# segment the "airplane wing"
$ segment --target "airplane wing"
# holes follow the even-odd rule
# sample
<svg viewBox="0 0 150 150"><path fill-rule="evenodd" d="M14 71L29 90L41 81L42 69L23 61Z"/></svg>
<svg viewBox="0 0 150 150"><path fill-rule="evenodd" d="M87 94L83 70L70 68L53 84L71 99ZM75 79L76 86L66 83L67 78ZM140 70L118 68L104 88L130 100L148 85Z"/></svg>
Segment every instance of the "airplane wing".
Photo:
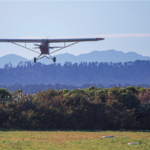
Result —
<svg viewBox="0 0 150 150"><path fill-rule="evenodd" d="M43 41L49 41L47 42L52 43L67 42L78 42L91 41L95 41L104 40L104 38L70 38L66 39L0 39L0 42L9 42L24 43L41 43Z"/></svg>
<svg viewBox="0 0 150 150"><path fill-rule="evenodd" d="M11 42L24 43L41 43L41 39L0 39L0 42Z"/></svg>
<svg viewBox="0 0 150 150"><path fill-rule="evenodd" d="M48 39L49 43L53 43L64 42L78 42L91 41L95 41L104 40L104 38L71 38L73 39L70 38L68 39Z"/></svg>

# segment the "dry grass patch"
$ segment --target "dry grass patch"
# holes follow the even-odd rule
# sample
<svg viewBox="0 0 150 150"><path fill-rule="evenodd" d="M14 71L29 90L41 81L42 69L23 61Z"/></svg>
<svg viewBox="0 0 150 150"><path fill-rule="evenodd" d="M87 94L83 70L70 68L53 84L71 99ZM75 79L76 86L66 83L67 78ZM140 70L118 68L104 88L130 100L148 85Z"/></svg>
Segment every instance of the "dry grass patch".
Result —
<svg viewBox="0 0 150 150"><path fill-rule="evenodd" d="M70 141L74 141L88 139L97 139L102 137L103 135L103 133L97 132L62 132L60 131L56 132L50 131L52 132L44 131L10 131L10 133L2 132L4 133L0 135L0 140L5 140L22 141L46 141L55 142ZM15 132L17 134L11 134L11 132Z"/></svg>
<svg viewBox="0 0 150 150"><path fill-rule="evenodd" d="M41 150L48 149L90 149L88 150L95 149L130 149L128 148L137 149L150 149L150 132L129 132L109 131L89 132L85 132L75 131L77 132L71 131L0 131L0 145L1 145L0 149L30 149L43 149ZM130 142L140 142L140 145L132 146L126 144ZM102 138L102 136L106 136L109 135L113 135L116 137L106 139Z"/></svg>

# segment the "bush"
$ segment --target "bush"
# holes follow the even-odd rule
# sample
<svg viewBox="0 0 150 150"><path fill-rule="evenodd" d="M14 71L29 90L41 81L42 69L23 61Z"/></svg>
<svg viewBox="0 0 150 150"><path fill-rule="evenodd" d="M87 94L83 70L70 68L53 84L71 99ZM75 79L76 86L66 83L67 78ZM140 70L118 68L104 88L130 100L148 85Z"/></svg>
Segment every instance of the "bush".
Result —
<svg viewBox="0 0 150 150"><path fill-rule="evenodd" d="M3 99L1 97L0 110L0 128L17 128L30 130L43 129L57 129L90 130L105 130L130 129L150 129L150 105L148 100L150 96L149 89L143 89L138 86L136 87L123 87L125 88L115 87L106 89L96 88L91 87L86 89L64 90L52 90L38 92L37 94L25 94L20 90L11 93L5 89L0 89ZM143 98L142 95L146 95ZM6 101L6 97L8 97Z"/></svg>

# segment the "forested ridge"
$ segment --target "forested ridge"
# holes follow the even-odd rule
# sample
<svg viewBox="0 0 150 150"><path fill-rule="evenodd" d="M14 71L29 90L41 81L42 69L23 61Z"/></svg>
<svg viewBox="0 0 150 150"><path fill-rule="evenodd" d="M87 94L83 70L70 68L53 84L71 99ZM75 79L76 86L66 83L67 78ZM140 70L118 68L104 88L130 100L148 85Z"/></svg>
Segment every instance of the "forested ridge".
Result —
<svg viewBox="0 0 150 150"><path fill-rule="evenodd" d="M45 65L40 63L20 62L17 67L13 68L11 64L6 64L3 69L2 67L0 70L0 85L13 85L17 83L18 84L24 85L31 84L53 84L51 85L60 84L73 85L77 86L87 84L85 83L92 84L102 84L106 86L110 84L123 84L121 85L128 84L132 85L145 84L149 84L150 82L150 62L149 60L145 61L138 60L134 62L118 63L104 63L92 62L90 63L82 62L79 64L76 63L74 64L67 62L62 66L59 64L55 64Z"/></svg>
<svg viewBox="0 0 150 150"><path fill-rule="evenodd" d="M0 85L0 88L5 88L10 91L13 92L19 89L21 89L24 93L29 94L34 94L44 90L46 91L50 89L58 90L65 89L70 90L77 89L81 89L88 88L92 86L96 88L101 87L99 88L105 89L103 88L108 88L117 87L117 86L122 88L125 87L129 86L133 86L133 85L128 84L123 84L125 85L119 84L110 84L107 86L105 86L101 84L91 84L87 83L85 84L84 84L80 86L70 85L64 84L60 85L62 84L54 84L56 85L49 84L45 85L47 84L30 84L24 85L24 86L20 84L8 85L9 86L4 85ZM149 88L150 86L149 84L139 84L138 87L139 86L143 88ZM135 86L137 86L137 85L134 85Z"/></svg>
<svg viewBox="0 0 150 150"><path fill-rule="evenodd" d="M132 86L122 88L118 87L108 88L103 89L101 88L96 88L92 87L84 89L79 89L69 90L65 89L59 90L52 90L38 92L37 94L24 94L21 89L14 92L10 92L5 89L0 89L0 128L10 128L32 130L49 130L56 129L87 130L115 130L122 129L131 130L133 129L150 130L150 88L144 88Z"/></svg>

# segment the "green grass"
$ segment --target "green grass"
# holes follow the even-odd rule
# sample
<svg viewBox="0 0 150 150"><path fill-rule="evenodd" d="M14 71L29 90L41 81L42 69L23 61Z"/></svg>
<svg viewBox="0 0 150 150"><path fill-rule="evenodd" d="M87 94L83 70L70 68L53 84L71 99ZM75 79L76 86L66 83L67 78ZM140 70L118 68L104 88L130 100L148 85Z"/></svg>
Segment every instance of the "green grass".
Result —
<svg viewBox="0 0 150 150"><path fill-rule="evenodd" d="M78 150L82 149L91 150L98 150L96 149L103 150L109 150L113 149L117 150L127 150L131 149L142 150L140 149L146 150L150 150L150 133L149 131L145 132L119 131L99 131L95 132L81 131L6 131L8 130L2 131L1 129L0 134L0 149L5 150L14 150L12 149L25 150L29 149L34 150L48 150L52 149L56 150L60 150L64 149L69 150ZM101 137L107 135L113 135L116 137L112 138L103 138ZM127 143L131 143L132 142L137 142L141 144L139 145L127 145Z"/></svg>

